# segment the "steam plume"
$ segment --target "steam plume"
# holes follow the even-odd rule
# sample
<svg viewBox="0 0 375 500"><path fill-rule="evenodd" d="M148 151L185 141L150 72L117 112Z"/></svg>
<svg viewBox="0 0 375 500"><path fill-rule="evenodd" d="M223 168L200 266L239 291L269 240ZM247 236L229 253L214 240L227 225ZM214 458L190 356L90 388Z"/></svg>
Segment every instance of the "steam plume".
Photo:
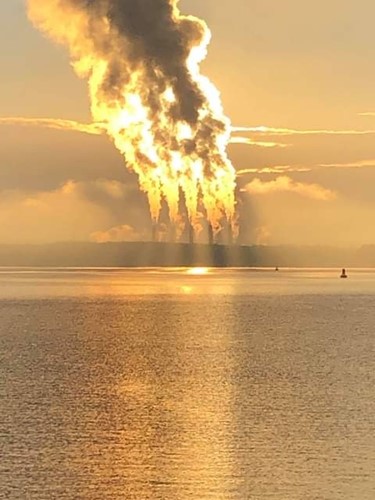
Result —
<svg viewBox="0 0 375 500"><path fill-rule="evenodd" d="M68 45L77 75L88 79L92 113L94 122L105 129L123 155L128 166L138 174L140 185L148 196L152 218L158 221L162 199L166 198L172 222L178 220L180 190L184 193L190 223L196 225L199 204L203 203L208 218L214 228L219 228L221 219L234 220L235 206L235 171L226 153L231 131L229 120L224 115L218 91L208 79L201 75L199 67L206 54L211 35L206 23L194 17L182 15L178 8L178 0L28 0L29 15L34 24L58 42Z"/></svg>

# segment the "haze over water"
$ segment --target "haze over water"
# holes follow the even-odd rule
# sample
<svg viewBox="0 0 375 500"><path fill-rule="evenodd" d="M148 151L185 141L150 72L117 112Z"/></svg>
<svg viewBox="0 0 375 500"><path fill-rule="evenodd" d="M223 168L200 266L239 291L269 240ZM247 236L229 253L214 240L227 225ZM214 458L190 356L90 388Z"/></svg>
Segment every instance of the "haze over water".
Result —
<svg viewBox="0 0 375 500"><path fill-rule="evenodd" d="M374 271L349 271L349 280L339 280L339 270L201 270L193 272L183 269L167 270L71 270L1 269L0 274L0 499L182 499L373 500L375 496L375 372L374 368L375 276Z"/></svg>

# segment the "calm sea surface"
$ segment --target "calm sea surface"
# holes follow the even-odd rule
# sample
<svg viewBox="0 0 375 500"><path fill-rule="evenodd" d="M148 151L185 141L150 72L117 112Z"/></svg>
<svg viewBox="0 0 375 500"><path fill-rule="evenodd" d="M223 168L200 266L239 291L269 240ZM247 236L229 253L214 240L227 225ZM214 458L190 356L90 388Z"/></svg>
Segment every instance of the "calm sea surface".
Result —
<svg viewBox="0 0 375 500"><path fill-rule="evenodd" d="M339 280L339 270L195 270L138 270L0 269L0 499L50 499L222 500L230 499L325 500L375 500L375 271L349 271L349 280Z"/></svg>

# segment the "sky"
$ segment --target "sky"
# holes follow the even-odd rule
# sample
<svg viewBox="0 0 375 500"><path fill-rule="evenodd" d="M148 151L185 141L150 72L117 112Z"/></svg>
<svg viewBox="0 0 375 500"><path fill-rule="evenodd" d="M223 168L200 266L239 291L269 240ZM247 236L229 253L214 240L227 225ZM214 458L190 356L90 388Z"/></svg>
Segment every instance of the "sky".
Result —
<svg viewBox="0 0 375 500"><path fill-rule="evenodd" d="M225 110L235 130L228 152L238 173L238 209L240 216L240 240L247 244L295 244L357 246L375 243L375 195L375 37L372 26L375 15L375 3L371 0L343 1L333 0L316 0L312 2L268 0L181 0L180 7L184 13L197 15L207 22L213 34L208 56L201 69L220 90ZM64 129L63 125L51 129L37 119L66 120L90 124L90 107L86 82L77 78L71 66L67 49L53 43L36 30L27 19L24 0L0 1L0 63L2 69L0 83L0 243L18 243L80 240L97 241L147 239L151 233L146 196L140 193L135 175L128 172L121 156L107 137Z"/></svg>

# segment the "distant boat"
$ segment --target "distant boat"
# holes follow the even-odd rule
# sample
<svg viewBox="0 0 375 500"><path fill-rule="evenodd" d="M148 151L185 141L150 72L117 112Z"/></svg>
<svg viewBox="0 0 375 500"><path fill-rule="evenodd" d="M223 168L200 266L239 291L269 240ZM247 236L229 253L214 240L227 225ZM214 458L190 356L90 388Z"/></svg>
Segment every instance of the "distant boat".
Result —
<svg viewBox="0 0 375 500"><path fill-rule="evenodd" d="M348 277L346 271L345 267L344 269L343 267L342 272L340 278L343 279L349 278Z"/></svg>
<svg viewBox="0 0 375 500"><path fill-rule="evenodd" d="M278 266L277 268L276 266L275 271L278 272L279 270Z"/></svg>

